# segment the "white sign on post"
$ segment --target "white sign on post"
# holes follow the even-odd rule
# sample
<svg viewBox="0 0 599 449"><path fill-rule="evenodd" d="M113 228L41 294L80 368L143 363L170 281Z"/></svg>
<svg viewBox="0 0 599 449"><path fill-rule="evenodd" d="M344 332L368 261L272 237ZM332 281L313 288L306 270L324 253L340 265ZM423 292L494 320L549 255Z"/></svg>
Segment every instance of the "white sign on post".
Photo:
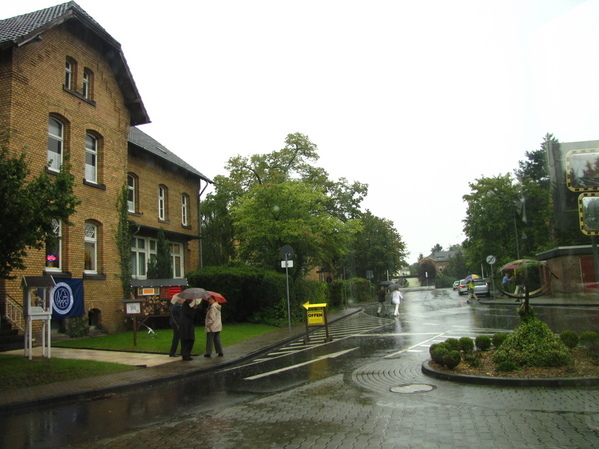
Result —
<svg viewBox="0 0 599 449"><path fill-rule="evenodd" d="M282 261L281 262L281 268L293 268L293 260L284 260Z"/></svg>

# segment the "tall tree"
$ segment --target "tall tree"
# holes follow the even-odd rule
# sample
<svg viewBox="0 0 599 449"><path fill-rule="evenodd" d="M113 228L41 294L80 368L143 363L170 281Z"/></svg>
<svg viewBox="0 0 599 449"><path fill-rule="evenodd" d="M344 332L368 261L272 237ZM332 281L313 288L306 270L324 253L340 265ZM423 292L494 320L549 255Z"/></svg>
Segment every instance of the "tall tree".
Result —
<svg viewBox="0 0 599 449"><path fill-rule="evenodd" d="M341 265L350 266L355 270L354 275L365 278L368 270L372 270L374 282L387 279L387 273L394 276L401 267L406 255L404 243L390 220L376 217L368 209L360 219L362 227L353 237L350 252L342 260Z"/></svg>
<svg viewBox="0 0 599 449"><path fill-rule="evenodd" d="M44 172L30 178L25 153L16 158L10 157L4 141L0 145L0 208L2 215L0 222L0 279L13 279L12 270L25 268L24 261L28 248L41 249L47 240L51 240L54 235L53 220L58 220L68 225L73 224L68 220L80 202L73 193L74 179L69 173L70 165L64 162L59 173L51 176Z"/></svg>
<svg viewBox="0 0 599 449"><path fill-rule="evenodd" d="M435 252L439 252L443 251L443 247L438 243L431 248L431 254L434 254Z"/></svg>
<svg viewBox="0 0 599 449"><path fill-rule="evenodd" d="M291 245L295 253L293 273L297 276L304 275L308 270L317 265L330 263L347 249L349 238L359 224L355 219L345 223L327 212L324 207L327 198L321 190L311 185L298 181L288 181L276 184L256 185L245 195L232 210L239 254L242 260L273 269L278 267L280 263L279 249L286 244Z"/></svg>

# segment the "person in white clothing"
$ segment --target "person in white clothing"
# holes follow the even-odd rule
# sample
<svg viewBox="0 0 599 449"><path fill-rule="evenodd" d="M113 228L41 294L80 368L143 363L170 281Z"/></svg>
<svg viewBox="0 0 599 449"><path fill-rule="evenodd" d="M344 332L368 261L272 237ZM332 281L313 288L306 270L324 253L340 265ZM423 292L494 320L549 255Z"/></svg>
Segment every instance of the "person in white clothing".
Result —
<svg viewBox="0 0 599 449"><path fill-rule="evenodd" d="M394 306L394 311L393 316L397 317L398 316L399 316L398 310L399 312L399 308L400 300L404 298L403 297L400 291L396 289L392 292L392 296L391 301Z"/></svg>

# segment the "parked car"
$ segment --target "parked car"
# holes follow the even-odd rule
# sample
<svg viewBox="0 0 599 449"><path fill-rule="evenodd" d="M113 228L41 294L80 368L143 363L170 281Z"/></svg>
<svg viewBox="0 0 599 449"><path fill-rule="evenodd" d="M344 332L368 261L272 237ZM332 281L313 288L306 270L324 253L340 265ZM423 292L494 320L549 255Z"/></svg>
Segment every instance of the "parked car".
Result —
<svg viewBox="0 0 599 449"><path fill-rule="evenodd" d="M458 290L460 283L459 279L458 281L457 279L455 282L454 280L453 286L453 290Z"/></svg>
<svg viewBox="0 0 599 449"><path fill-rule="evenodd" d="M490 296L490 291L489 280L487 279L477 278L479 279L474 279L474 291L477 296ZM468 286L469 280L464 279L459 282L458 291L459 295L463 295L468 294Z"/></svg>

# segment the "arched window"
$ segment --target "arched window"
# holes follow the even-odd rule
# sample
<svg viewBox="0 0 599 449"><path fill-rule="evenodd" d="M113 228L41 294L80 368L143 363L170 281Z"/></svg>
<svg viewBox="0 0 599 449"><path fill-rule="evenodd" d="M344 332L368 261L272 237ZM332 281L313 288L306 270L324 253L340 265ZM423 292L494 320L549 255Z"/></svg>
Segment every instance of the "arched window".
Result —
<svg viewBox="0 0 599 449"><path fill-rule="evenodd" d="M85 273L97 274L98 240L98 226L91 222L86 222L85 225L84 244L85 248L85 256L84 269Z"/></svg>
<svg viewBox="0 0 599 449"><path fill-rule="evenodd" d="M64 136L65 128L63 123L56 118L50 117L48 125L48 137L47 160L49 169L56 171L60 170L62 164L64 149Z"/></svg>
<svg viewBox="0 0 599 449"><path fill-rule="evenodd" d="M61 255L62 249L62 225L60 221L52 219L53 236L46 241L46 271L61 271L62 267L62 259Z"/></svg>

